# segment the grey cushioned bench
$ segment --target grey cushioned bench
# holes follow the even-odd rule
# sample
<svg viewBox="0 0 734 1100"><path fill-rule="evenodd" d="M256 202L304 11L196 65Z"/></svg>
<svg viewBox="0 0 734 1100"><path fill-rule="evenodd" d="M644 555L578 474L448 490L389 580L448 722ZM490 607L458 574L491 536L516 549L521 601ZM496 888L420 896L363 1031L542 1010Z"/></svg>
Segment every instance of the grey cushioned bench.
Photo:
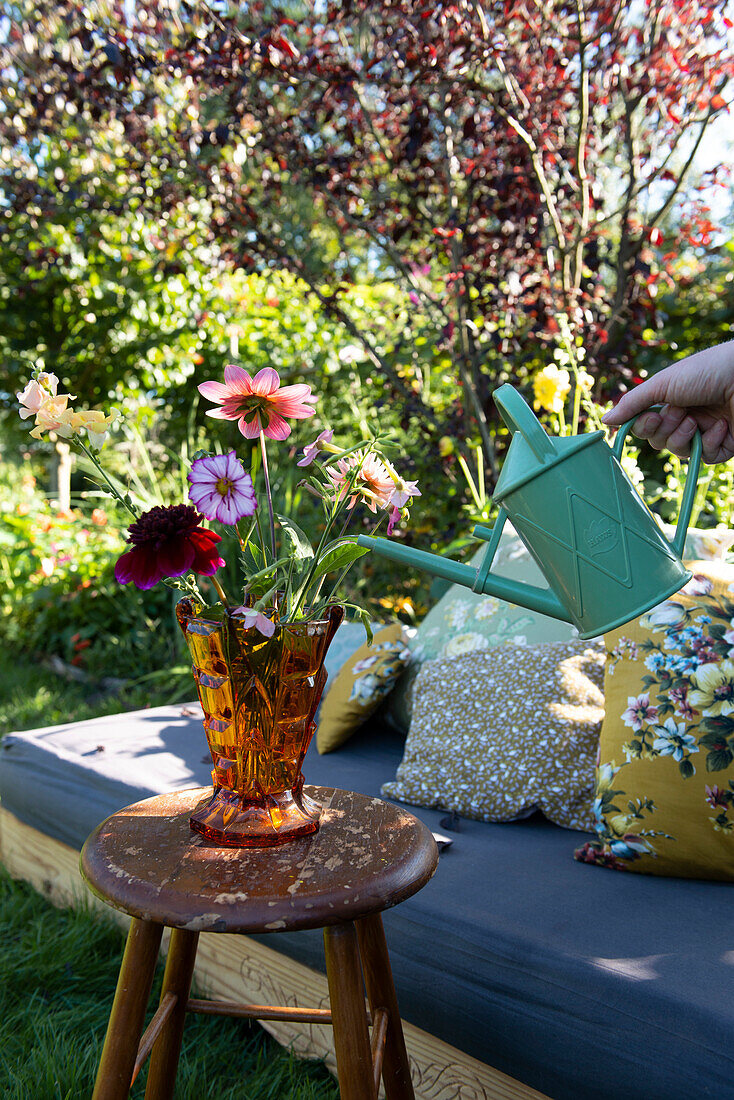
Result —
<svg viewBox="0 0 734 1100"><path fill-rule="evenodd" d="M685 1100L734 1098L734 895L729 884L654 878L609 871L576 863L571 856L580 836L533 818L517 824L491 825L462 820L433 880L417 895L384 916L402 1016L418 1027L557 1100ZM112 812L150 794L209 782L209 766L198 704L143 711L30 733L10 734L0 746L0 796L3 808L48 835L78 848L95 825ZM320 758L312 746L303 769L307 781L376 795L401 760L403 738L371 724L339 751ZM319 933L268 937L268 946L314 968L324 969ZM415 813L433 829L447 834L442 813L415 809ZM31 803L31 787L44 790L41 803Z"/></svg>

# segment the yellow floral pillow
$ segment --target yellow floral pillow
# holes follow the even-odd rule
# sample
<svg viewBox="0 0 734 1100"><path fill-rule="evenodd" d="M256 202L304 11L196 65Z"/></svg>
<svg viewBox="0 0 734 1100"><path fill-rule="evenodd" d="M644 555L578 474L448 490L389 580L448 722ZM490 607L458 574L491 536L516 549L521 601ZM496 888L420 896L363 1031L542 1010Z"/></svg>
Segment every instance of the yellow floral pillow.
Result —
<svg viewBox="0 0 734 1100"><path fill-rule="evenodd" d="M659 875L734 880L734 566L700 560L689 565L695 576L681 591L634 622L609 633L605 639L608 653L605 680L605 717L601 734L595 805L597 838L576 851L576 859L618 869Z"/></svg>
<svg viewBox="0 0 734 1100"><path fill-rule="evenodd" d="M375 632L371 646L364 644L343 665L322 701L318 717L317 746L319 753L327 753L341 746L380 705L394 686L405 667L410 655L407 646L407 629L397 622Z"/></svg>

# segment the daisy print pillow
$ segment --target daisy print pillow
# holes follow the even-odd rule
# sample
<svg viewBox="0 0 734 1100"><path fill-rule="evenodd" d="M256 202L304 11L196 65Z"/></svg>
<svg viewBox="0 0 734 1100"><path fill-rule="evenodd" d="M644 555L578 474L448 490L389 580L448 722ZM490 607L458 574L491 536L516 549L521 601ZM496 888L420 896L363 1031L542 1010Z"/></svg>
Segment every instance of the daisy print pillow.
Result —
<svg viewBox="0 0 734 1100"><path fill-rule="evenodd" d="M637 620L606 635L605 716L601 733L594 808L597 838L577 850L576 859L607 867L659 875L734 880L734 566L700 560L687 565L695 575L681 591Z"/></svg>

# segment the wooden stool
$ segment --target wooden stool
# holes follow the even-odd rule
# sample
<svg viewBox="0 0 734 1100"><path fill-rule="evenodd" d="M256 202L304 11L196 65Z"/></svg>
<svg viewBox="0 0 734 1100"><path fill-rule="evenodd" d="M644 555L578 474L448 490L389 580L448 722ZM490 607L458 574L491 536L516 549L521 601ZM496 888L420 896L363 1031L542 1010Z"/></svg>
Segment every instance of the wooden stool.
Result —
<svg viewBox="0 0 734 1100"><path fill-rule="evenodd" d="M306 787L307 793L325 807L317 834L270 849L231 849L214 846L189 828L189 814L212 789L201 788L149 798L112 815L91 834L82 851L80 869L95 895L132 917L92 1100L122 1100L127 1094L147 1056L152 1053L145 1100L172 1098L186 1012L332 1024L341 1100L376 1100L381 1075L388 1100L412 1100L414 1093L380 913L417 892L433 875L439 858L431 832L411 814L380 800L332 788ZM263 933L323 927L330 1010L238 1004L189 998L199 932ZM141 1040L141 1035L164 925L172 929L160 1003Z"/></svg>

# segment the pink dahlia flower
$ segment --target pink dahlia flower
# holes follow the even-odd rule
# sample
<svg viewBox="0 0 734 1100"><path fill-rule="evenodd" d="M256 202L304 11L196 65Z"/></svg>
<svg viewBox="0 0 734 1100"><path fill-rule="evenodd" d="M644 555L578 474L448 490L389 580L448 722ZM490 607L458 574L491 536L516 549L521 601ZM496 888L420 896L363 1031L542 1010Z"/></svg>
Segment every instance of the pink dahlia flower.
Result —
<svg viewBox="0 0 734 1100"><path fill-rule="evenodd" d="M225 455L214 455L195 459L187 476L190 483L189 498L194 506L209 519L232 525L245 516L252 516L258 507L251 477L233 451Z"/></svg>
<svg viewBox="0 0 734 1100"><path fill-rule="evenodd" d="M273 368L263 368L252 379L247 371L236 365L227 365L224 374L224 384L214 381L203 382L197 387L202 395L217 404L219 408L208 410L208 415L220 419L237 421L240 432L248 439L256 439L262 430L267 437L277 440L285 440L292 431L285 418L304 419L313 415L314 409L310 407L317 399L312 395L310 386L302 384L281 387L278 373Z"/></svg>
<svg viewBox="0 0 734 1100"><path fill-rule="evenodd" d="M339 459L334 467L327 469L326 473L335 491L335 498L339 499L347 493L349 484L354 475L355 467L359 469L350 491L348 507L352 509L359 499L364 501L372 512L376 512L378 506L385 509L390 507L392 496L395 490L395 485L389 471L383 462L372 453L365 455L358 451L346 457Z"/></svg>
<svg viewBox="0 0 734 1100"><path fill-rule="evenodd" d="M149 589L165 577L176 577L190 571L211 577L225 563L218 553L216 545L221 539L219 535L198 525L202 518L193 507L186 504L166 507L156 506L131 524L128 530L128 541L134 546L117 560L114 577L122 584L133 582L139 589Z"/></svg>

